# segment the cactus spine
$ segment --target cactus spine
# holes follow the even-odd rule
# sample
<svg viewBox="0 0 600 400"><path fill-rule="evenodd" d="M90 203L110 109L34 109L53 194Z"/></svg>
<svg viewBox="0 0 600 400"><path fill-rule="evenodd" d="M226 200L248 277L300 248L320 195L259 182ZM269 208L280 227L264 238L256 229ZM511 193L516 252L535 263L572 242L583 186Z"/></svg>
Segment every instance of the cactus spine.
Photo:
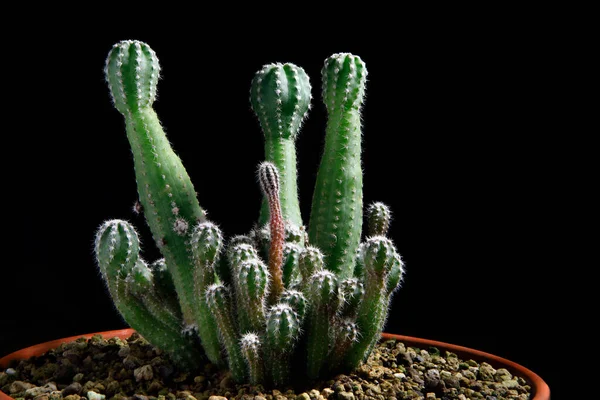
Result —
<svg viewBox="0 0 600 400"><path fill-rule="evenodd" d="M355 252L359 245L362 226L362 198L361 133L360 109L363 102L367 72L365 65L359 57L341 52L332 56L326 60L322 71L323 81L323 100L329 114L326 131L325 147L318 172L313 199L309 230L309 241L323 251L325 256L325 264L329 270L334 271L340 278L344 279L352 276Z"/></svg>
<svg viewBox="0 0 600 400"><path fill-rule="evenodd" d="M369 238L360 244L362 224L362 190L360 109L363 101L367 71L361 58L343 52L326 59L323 71L323 97L328 113L325 146L317 177L308 233L302 224L297 191L295 139L310 106L310 82L304 70L292 64L269 64L257 73L251 85L251 103L264 132L266 161L259 165L258 178L264 197L259 222L248 235L231 237L226 246L220 229L206 218L187 173L168 142L153 108L160 68L155 54L145 43L126 40L115 45L107 57L105 72L115 107L124 116L128 140L132 148L139 198L133 211L144 214L164 259L148 264L139 256L139 239L133 227L122 219L105 222L97 232L95 249L98 264L116 306L126 322L172 358L181 368L192 371L201 367L201 348L212 363L230 368L233 379L240 383L247 379L254 384L282 385L354 369L370 354L385 323L391 297L402 281L405 265L387 235L391 211L381 203L374 203L367 210Z"/></svg>
<svg viewBox="0 0 600 400"><path fill-rule="evenodd" d="M251 85L250 96L251 105L259 120L265 137L265 159L273 163L280 172L281 186L281 209L285 220L297 225L302 225L297 189L296 159L295 140L310 106L311 94L311 88L308 76L303 69L287 62L286 64L272 64L266 65L256 73ZM269 218L269 206L265 200L261 209L259 225L265 225Z"/></svg>

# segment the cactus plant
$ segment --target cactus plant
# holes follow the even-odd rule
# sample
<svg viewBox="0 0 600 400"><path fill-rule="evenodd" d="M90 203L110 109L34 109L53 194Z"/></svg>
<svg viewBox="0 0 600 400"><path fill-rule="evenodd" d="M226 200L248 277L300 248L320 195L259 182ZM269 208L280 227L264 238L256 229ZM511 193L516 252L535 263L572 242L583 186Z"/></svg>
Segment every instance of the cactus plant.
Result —
<svg viewBox="0 0 600 400"><path fill-rule="evenodd" d="M325 147L317 176L308 230L303 226L297 190L295 140L310 107L311 87L306 71L292 64L268 64L258 71L251 84L250 103L262 127L265 141L265 161L258 166L258 178L264 197L257 224L248 234L225 239L219 227L208 219L196 192L181 161L172 148L152 107L160 72L159 60L147 44L137 41L123 41L114 45L106 60L105 74L115 108L124 116L127 136L132 149L139 199L134 212L144 214L155 241L164 258L149 264L141 258L138 234L129 222L122 220L105 221L96 233L96 261L118 311L127 323L186 370L199 368L204 356L213 363L230 368L234 380L282 386L304 376L313 381L335 372L354 369L367 359L384 326L391 297L402 281L405 265L388 235L390 211L383 203L375 203L366 210L368 233L361 244L363 209L360 112L364 97L367 72L365 64L358 56L341 52L326 59L323 69L323 99L328 112Z"/></svg>

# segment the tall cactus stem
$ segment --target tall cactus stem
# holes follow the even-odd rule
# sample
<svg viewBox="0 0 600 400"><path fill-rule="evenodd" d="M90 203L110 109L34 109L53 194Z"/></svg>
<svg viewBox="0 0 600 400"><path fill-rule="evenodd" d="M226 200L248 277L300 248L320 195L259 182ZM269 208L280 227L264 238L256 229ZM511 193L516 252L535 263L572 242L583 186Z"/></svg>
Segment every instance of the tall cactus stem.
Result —
<svg viewBox="0 0 600 400"><path fill-rule="evenodd" d="M195 266L193 277L194 281L195 306L194 311L195 320L199 338L207 356L211 362L217 365L223 365L223 360L221 354L221 345L219 339L219 334L216 321L208 306L206 299L206 291L209 286L215 283L215 264L223 243L222 235L220 230L216 225L211 222L206 221L197 225L192 232L190 240L190 244Z"/></svg>
<svg viewBox="0 0 600 400"><path fill-rule="evenodd" d="M298 225L302 225L297 189L296 161L295 140L310 106L311 90L309 79L304 70L296 65L288 63L284 64L267 64L255 74L250 91L250 103L261 125L265 139L265 159L275 165L280 172L281 186L281 206L284 219ZM262 204L259 220L259 226L266 224L269 219L269 206L266 200Z"/></svg>
<svg viewBox="0 0 600 400"><path fill-rule="evenodd" d="M313 198L309 227L309 238L311 243L319 247L324 252L326 268L335 272L339 278L344 279L352 276L355 252L359 245L362 226L362 210L363 194L361 160L361 131L360 110L364 96L367 72L365 65L359 57L345 53L333 55L326 60L322 71L323 81L323 99L328 112L325 146L318 172Z"/></svg>
<svg viewBox="0 0 600 400"><path fill-rule="evenodd" d="M271 372L271 377L274 385L281 385L286 383L290 380L291 362L293 351L300 333L300 325L297 314L288 303L280 303L273 306L268 312L266 328L266 343L268 347Z"/></svg>
<svg viewBox="0 0 600 400"><path fill-rule="evenodd" d="M307 343L307 377L312 380L317 379L325 366L333 336L332 328L334 323L334 318L339 306L340 301L337 278L331 271L323 270L315 272L311 278L308 289L310 310L308 310Z"/></svg>
<svg viewBox="0 0 600 400"><path fill-rule="evenodd" d="M269 303L272 304L276 303L284 288L282 276L282 270L283 254L285 239L285 224L281 212L279 196L280 191L278 170L272 163L266 162L262 162L259 167L258 175L261 188L269 204L269 223L271 240L270 247L268 265L271 278L271 288L269 296Z"/></svg>
<svg viewBox="0 0 600 400"><path fill-rule="evenodd" d="M220 336L228 356L228 364L231 371L233 379L237 382L243 382L247 372L245 362L239 344L240 339L233 315L233 306L230 293L228 288L221 284L212 284L206 290L206 300L210 310L214 316L220 333Z"/></svg>
<svg viewBox="0 0 600 400"><path fill-rule="evenodd" d="M190 232L189 226L206 220L205 212L199 205L194 188L182 163L171 147L167 139L152 105L156 95L156 90L160 69L155 53L144 43L137 41L123 41L115 45L107 57L105 73L115 107L124 115L128 139L132 149L139 197L147 221L154 238L164 256L178 294L185 325L194 325L193 259L187 246Z"/></svg>

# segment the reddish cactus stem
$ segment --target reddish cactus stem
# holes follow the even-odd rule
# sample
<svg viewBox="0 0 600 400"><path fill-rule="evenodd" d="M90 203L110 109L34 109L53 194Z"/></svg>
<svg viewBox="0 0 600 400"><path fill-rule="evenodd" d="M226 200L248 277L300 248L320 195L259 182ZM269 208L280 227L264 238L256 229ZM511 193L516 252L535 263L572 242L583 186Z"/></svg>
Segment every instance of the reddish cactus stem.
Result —
<svg viewBox="0 0 600 400"><path fill-rule="evenodd" d="M259 167L259 179L262 191L267 199L270 213L269 218L271 239L268 266L271 278L271 284L269 298L269 304L275 304L282 293L284 289L282 277L282 270L283 254L285 242L285 226L281 210L279 194L279 177L277 169L272 163L264 162Z"/></svg>

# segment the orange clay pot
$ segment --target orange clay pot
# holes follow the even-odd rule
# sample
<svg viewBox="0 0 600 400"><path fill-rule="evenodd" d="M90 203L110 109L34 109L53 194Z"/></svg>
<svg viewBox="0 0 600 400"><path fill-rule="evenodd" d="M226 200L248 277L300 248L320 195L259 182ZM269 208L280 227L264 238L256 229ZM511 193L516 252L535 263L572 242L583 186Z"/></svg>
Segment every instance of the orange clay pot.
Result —
<svg viewBox="0 0 600 400"><path fill-rule="evenodd" d="M526 368L513 362L494 355L469 348L426 339L383 333L382 336L383 340L395 339L404 343L408 346L422 348L426 348L433 346L437 348L441 351L446 350L453 352L460 358L466 360L471 359L481 362L485 361L495 368L505 368L513 374L524 378L530 385L532 389L532 400L550 400L550 391L548 386L538 375ZM82 337L91 338L94 334L99 334L106 339L114 337L125 339L129 337L134 331L133 329L118 330L94 333L69 337L48 342L32 346L12 353L0 359L0 368L5 369L11 360L19 360L41 355L65 342L70 342ZM14 400L13 398L0 391L0 400Z"/></svg>

